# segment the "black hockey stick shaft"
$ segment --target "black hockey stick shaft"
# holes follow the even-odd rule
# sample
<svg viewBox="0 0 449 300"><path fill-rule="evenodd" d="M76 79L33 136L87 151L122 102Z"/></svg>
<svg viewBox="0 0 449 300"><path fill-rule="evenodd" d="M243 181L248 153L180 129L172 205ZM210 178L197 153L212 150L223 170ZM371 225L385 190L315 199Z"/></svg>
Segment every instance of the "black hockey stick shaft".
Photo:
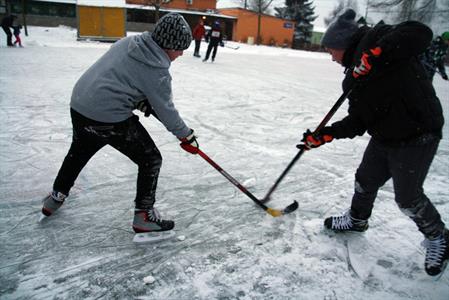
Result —
<svg viewBox="0 0 449 300"><path fill-rule="evenodd" d="M291 169L300 158L306 150L302 147L299 152L295 156L283 172L278 178L274 184L269 190L265 197L261 201L263 204L269 201L270 197L275 190ZM345 100L351 93L354 89L350 88L342 94L339 98L314 131L313 134L319 131L326 126L326 125L336 112Z"/></svg>
<svg viewBox="0 0 449 300"><path fill-rule="evenodd" d="M424 65L430 68L435 70L435 72L441 75L442 75L442 74L438 68L438 67L435 66L435 67L428 63L423 61L421 61Z"/></svg>
<svg viewBox="0 0 449 300"><path fill-rule="evenodd" d="M298 206L296 201L283 210L279 210L268 207L264 204L258 199L242 185L228 173L224 170L215 162L207 155L202 151L198 148L198 154L211 165L235 186L245 194L259 206L272 216L274 217L278 217L287 213L294 211Z"/></svg>

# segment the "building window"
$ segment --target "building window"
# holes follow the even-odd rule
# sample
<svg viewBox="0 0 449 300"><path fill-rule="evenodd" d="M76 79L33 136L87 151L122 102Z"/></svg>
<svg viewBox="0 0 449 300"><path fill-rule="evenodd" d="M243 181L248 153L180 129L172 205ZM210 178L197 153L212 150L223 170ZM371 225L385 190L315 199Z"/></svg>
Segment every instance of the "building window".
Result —
<svg viewBox="0 0 449 300"><path fill-rule="evenodd" d="M26 5L27 13L33 15L55 16L60 17L72 17L72 18L76 17L76 5L74 4L57 3L49 2L28 2ZM19 0L15 0L15 1L11 3L11 9L13 13L17 14L22 13L22 4Z"/></svg>
<svg viewBox="0 0 449 300"><path fill-rule="evenodd" d="M186 4L189 5L193 5L193 0L186 0Z"/></svg>

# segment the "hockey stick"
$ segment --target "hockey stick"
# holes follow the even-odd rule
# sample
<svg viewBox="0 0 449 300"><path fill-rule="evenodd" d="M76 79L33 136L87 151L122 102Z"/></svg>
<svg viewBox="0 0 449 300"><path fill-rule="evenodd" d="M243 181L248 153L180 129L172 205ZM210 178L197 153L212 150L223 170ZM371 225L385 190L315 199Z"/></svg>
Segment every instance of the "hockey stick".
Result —
<svg viewBox="0 0 449 300"><path fill-rule="evenodd" d="M437 66L435 66L435 67L428 63L423 61L421 61L422 64L430 68L440 75L441 76L443 76L442 72L439 70Z"/></svg>
<svg viewBox="0 0 449 300"><path fill-rule="evenodd" d="M295 201L291 204L282 210L275 209L267 207L235 179L229 174L225 171L216 163L212 159L199 149L198 150L198 154L211 165L226 178L234 185L238 188L244 193L252 200L269 214L274 217L278 217L292 212L298 208L298 203Z"/></svg>
<svg viewBox="0 0 449 300"><path fill-rule="evenodd" d="M225 44L224 47L229 48L234 50L238 50L240 47L241 46L237 46L235 47L229 46Z"/></svg>
<svg viewBox="0 0 449 300"><path fill-rule="evenodd" d="M260 202L267 203L270 199L270 197L275 190L283 179L288 173L293 166L300 158L306 150L303 146L276 181L265 196ZM318 126L313 133L320 131L328 122L339 108L345 100L351 93L353 90L353 88L350 88L342 94Z"/></svg>

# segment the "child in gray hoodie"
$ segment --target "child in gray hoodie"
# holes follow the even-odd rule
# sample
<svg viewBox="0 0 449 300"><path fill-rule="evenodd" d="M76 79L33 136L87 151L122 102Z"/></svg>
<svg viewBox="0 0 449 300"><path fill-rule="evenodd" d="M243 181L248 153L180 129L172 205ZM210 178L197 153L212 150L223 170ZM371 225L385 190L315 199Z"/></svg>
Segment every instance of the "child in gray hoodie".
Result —
<svg viewBox="0 0 449 300"><path fill-rule="evenodd" d="M152 113L165 127L181 141L181 148L195 155L199 147L193 131L187 126L174 106L172 99L171 77L169 71L170 64L188 48L192 39L190 27L181 15L172 13L166 15L159 20L152 33L146 32L140 35L124 38L117 42L95 63L84 73L75 85L72 94L70 106L73 129L73 141L54 182L51 194L44 198L42 211L45 216L50 216L62 205L80 172L94 154L104 146L109 145L121 152L138 165L137 188L133 226L135 232L167 231L174 228L174 221L163 219L154 207L157 182L162 160L161 154L149 134L132 111L138 109L144 112L146 117Z"/></svg>

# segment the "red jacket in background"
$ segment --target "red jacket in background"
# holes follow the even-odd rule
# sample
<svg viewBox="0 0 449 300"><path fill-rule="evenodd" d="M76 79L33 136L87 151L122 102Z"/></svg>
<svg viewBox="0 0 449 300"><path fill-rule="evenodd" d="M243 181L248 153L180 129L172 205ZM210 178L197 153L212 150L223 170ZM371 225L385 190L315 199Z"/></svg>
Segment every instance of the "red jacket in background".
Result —
<svg viewBox="0 0 449 300"><path fill-rule="evenodd" d="M195 41L196 40L201 40L205 33L205 29L203 25L201 24L197 24L193 30L192 34Z"/></svg>

